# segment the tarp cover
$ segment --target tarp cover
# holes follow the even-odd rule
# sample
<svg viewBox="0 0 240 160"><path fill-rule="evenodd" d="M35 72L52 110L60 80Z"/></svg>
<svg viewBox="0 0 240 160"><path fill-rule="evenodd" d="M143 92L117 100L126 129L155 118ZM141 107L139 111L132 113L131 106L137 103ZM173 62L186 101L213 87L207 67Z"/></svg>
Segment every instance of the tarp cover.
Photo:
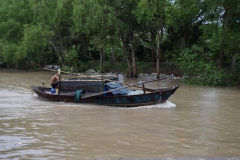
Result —
<svg viewBox="0 0 240 160"><path fill-rule="evenodd" d="M74 100L75 102L79 102L81 98L81 94L85 92L84 90L77 90L75 93Z"/></svg>
<svg viewBox="0 0 240 160"><path fill-rule="evenodd" d="M121 87L125 87L121 84L109 82L107 83L105 83L105 90L104 88L105 91L110 90L114 90L115 91L110 92L115 95L127 95L129 92L129 90L125 88L123 88ZM122 89L115 90L114 89L118 89L116 88L122 88Z"/></svg>

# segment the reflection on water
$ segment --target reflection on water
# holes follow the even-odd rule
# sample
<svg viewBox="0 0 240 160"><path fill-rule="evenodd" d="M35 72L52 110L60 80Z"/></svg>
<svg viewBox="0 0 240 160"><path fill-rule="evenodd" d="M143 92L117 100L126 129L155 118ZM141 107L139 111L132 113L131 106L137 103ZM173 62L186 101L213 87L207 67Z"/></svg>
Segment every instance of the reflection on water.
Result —
<svg viewBox="0 0 240 160"><path fill-rule="evenodd" d="M16 72L12 71L4 72L0 71L0 159L109 159L128 158L189 157L201 156L202 157L239 156L240 142L240 120L239 101L240 103L239 90L235 87L206 87L182 84L173 96L166 103L149 106L145 106L134 108L120 108L105 106L46 102L38 98L30 89L30 84L50 86L49 82L52 72ZM154 88L164 86L171 86L181 83L176 80L174 81L164 80L160 82L147 83L145 87ZM143 79L122 79L126 83L130 83L134 84Z"/></svg>

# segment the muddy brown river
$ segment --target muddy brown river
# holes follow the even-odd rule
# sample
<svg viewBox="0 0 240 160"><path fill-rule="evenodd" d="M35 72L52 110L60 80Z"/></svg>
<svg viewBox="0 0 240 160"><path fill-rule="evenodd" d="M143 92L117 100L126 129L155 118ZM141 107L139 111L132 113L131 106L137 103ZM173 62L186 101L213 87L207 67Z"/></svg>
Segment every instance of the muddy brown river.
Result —
<svg viewBox="0 0 240 160"><path fill-rule="evenodd" d="M145 87L156 88L160 86L172 86L178 84L180 85L179 89L170 98L166 103L162 104L132 108L120 108L105 106L83 104L47 102L40 99L30 90L30 85L34 85L41 86L43 82L49 87L49 80L53 74L52 72L31 72L8 70L0 70L0 159L39 159L43 160L47 159L101 159L158 158L199 157L240 157L240 87L214 87L190 85L179 82L179 80L163 80L159 82L148 83ZM124 83L136 83L145 78L131 79L121 77ZM69 78L66 74L61 77Z"/></svg>

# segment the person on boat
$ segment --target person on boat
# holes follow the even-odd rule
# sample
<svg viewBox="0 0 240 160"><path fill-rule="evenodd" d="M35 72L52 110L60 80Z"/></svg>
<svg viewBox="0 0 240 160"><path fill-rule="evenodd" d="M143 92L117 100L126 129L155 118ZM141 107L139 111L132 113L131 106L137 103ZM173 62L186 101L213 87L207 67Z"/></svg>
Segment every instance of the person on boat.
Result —
<svg viewBox="0 0 240 160"><path fill-rule="evenodd" d="M59 76L58 72L56 72L56 74L52 76L51 80L50 78L50 83L53 89L54 87L54 89L58 88L58 84L60 79Z"/></svg>

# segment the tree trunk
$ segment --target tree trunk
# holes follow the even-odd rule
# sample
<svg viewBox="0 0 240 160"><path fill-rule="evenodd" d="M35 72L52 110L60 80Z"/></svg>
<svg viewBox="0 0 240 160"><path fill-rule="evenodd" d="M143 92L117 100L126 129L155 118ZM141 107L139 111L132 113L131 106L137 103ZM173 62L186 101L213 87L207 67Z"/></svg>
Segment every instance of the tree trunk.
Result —
<svg viewBox="0 0 240 160"><path fill-rule="evenodd" d="M157 69L156 78L159 79L160 77L160 35L158 35L157 49L156 57L157 61Z"/></svg>
<svg viewBox="0 0 240 160"><path fill-rule="evenodd" d="M131 53L132 57L132 72L133 70L132 74L133 79L134 78L138 77L137 73L136 60L135 51L134 47L133 36L131 36L133 35L129 36L129 39L131 47L131 51L132 55Z"/></svg>
<svg viewBox="0 0 240 160"><path fill-rule="evenodd" d="M124 50L124 55L126 59L128 66L129 71L130 73L131 78L132 76L132 71L130 62L128 56L129 55L128 44L126 40L125 41L122 35L121 39L123 44Z"/></svg>
<svg viewBox="0 0 240 160"><path fill-rule="evenodd" d="M152 55L152 62L155 62L156 58L156 56L155 52L156 50L155 51L156 48L156 33L155 35L153 31L151 31L151 43L152 47L151 51Z"/></svg>
<svg viewBox="0 0 240 160"><path fill-rule="evenodd" d="M81 44L82 42L82 47L84 51L84 53L90 54L89 55L92 59L92 55L90 50L89 49L90 41L89 43L89 38L84 34L82 40ZM82 48L80 47L79 47L80 49Z"/></svg>
<svg viewBox="0 0 240 160"><path fill-rule="evenodd" d="M162 42L163 38L163 18L162 16L158 17L160 18L160 26L158 27L161 27L156 29L158 30L156 30L158 34L157 37L157 51L156 55L157 61L157 69L156 78L159 79L160 77L160 60L161 50L160 46ZM159 34L159 30L161 31Z"/></svg>
<svg viewBox="0 0 240 160"><path fill-rule="evenodd" d="M77 74L78 72L78 70L76 61L74 59L75 71Z"/></svg>

